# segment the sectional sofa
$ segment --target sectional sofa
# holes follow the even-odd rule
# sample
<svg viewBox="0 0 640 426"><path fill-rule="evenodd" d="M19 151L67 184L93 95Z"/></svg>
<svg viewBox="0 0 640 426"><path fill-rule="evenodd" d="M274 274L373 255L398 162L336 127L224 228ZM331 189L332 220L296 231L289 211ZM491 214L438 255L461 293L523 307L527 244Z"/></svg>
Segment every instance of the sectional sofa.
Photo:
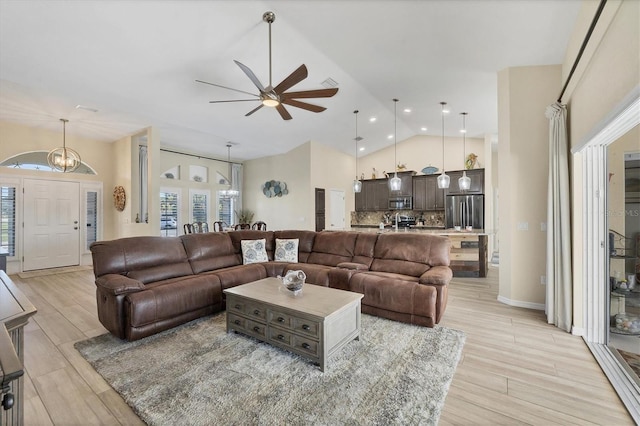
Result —
<svg viewBox="0 0 640 426"><path fill-rule="evenodd" d="M283 275L290 270L304 270L307 283L363 293L362 312L422 326L433 327L440 321L446 306L448 284L452 277L449 261L450 243L446 237L427 234L395 233L376 234L372 233L292 230L272 231L243 230L228 232L216 232L169 237L143 236L96 242L91 245L95 278L98 316L101 323L113 334L121 339L136 340L225 309L225 289L267 277Z"/></svg>

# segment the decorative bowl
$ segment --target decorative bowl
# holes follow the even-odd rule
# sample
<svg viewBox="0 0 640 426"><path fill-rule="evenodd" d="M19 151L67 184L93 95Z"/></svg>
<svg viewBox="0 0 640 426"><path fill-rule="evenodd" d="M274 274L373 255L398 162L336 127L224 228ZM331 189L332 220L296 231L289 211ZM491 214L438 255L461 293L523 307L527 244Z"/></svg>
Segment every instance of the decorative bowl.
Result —
<svg viewBox="0 0 640 426"><path fill-rule="evenodd" d="M288 272L284 277L279 277L281 280L284 287L295 294L298 294L302 289L304 282L306 278L306 274L300 270L293 270Z"/></svg>

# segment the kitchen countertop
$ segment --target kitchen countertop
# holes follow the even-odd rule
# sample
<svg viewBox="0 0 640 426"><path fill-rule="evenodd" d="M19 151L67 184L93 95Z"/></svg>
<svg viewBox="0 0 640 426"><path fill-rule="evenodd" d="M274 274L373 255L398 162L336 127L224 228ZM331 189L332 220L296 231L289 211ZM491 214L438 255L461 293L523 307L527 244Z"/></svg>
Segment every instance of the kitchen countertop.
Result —
<svg viewBox="0 0 640 426"><path fill-rule="evenodd" d="M457 231L451 228L446 229L444 228L437 228L422 226L418 226L406 228L400 228L396 231L392 225L382 230L377 226L373 225L356 225L346 230L360 232L384 233L397 232L401 233L405 232L418 233L425 233L450 236L459 235L489 235L489 232L483 229L474 229L470 231Z"/></svg>

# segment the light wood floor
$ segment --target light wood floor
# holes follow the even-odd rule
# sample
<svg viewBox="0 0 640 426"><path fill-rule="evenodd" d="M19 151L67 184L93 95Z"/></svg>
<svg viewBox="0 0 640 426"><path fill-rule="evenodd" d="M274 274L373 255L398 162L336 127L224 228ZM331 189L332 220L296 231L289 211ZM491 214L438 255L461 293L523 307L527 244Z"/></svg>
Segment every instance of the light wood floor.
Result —
<svg viewBox="0 0 640 426"><path fill-rule="evenodd" d="M451 386L440 421L440 425L513 424L581 424L622 425L634 423L582 340L547 324L543 312L505 306L497 301L497 269L491 268L488 279L454 279L450 285L449 303L441 325L466 331L467 337L462 358ZM92 270L28 278L10 276L39 310L25 330L25 425L141 424L140 420L122 400L80 356L73 347L73 342L106 332L97 319Z"/></svg>

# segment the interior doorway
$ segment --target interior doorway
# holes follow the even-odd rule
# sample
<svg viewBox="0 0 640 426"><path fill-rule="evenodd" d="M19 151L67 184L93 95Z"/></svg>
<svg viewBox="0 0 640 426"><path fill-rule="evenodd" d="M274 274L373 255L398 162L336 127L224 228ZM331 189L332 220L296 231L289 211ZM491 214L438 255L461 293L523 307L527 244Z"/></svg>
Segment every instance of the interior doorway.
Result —
<svg viewBox="0 0 640 426"><path fill-rule="evenodd" d="M23 271L78 265L80 264L80 207L79 198L81 185L77 182L53 181L46 180L24 179L23 211L24 215L23 246Z"/></svg>
<svg viewBox="0 0 640 426"><path fill-rule="evenodd" d="M330 209L330 217L329 219L330 229L335 230L344 230L346 221L345 220L345 195L343 190L330 189L330 199L329 203Z"/></svg>
<svg viewBox="0 0 640 426"><path fill-rule="evenodd" d="M325 190L322 188L315 188L315 231L319 232L325 229L326 215L325 204Z"/></svg>

